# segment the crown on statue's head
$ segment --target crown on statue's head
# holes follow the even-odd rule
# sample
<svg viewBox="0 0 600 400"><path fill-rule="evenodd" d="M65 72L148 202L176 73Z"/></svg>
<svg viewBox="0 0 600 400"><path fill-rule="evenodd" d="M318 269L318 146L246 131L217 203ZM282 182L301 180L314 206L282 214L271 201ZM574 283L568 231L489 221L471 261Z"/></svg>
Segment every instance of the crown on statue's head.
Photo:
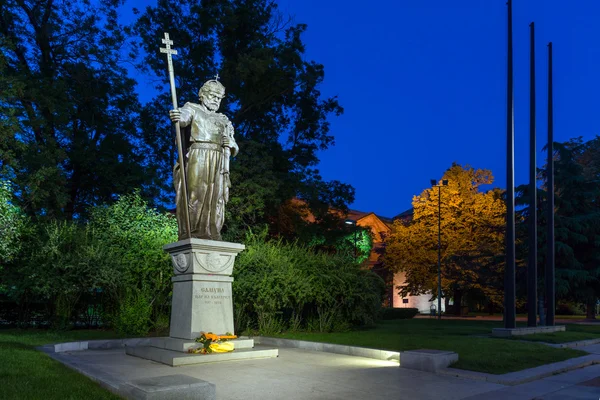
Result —
<svg viewBox="0 0 600 400"><path fill-rule="evenodd" d="M215 92L220 93L221 97L225 97L225 88L218 79L219 79L219 75L217 74L214 78L207 81L204 84L199 91L198 95L201 96L202 93L207 91L211 91Z"/></svg>

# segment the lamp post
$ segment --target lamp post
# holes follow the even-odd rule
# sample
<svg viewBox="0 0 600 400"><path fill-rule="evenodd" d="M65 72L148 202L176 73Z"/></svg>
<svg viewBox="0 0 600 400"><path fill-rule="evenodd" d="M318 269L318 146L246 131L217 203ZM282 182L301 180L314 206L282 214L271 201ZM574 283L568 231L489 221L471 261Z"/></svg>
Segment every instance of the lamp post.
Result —
<svg viewBox="0 0 600 400"><path fill-rule="evenodd" d="M354 233L354 256L356 260L357 254L357 228L356 230L357 225L356 221L350 219L346 219L345 221L345 225L346 224L353 227Z"/></svg>
<svg viewBox="0 0 600 400"><path fill-rule="evenodd" d="M448 180L443 180L438 184L435 179L431 179L432 186L438 188L438 319L441 319L441 299L442 295L441 286L441 186L448 186Z"/></svg>

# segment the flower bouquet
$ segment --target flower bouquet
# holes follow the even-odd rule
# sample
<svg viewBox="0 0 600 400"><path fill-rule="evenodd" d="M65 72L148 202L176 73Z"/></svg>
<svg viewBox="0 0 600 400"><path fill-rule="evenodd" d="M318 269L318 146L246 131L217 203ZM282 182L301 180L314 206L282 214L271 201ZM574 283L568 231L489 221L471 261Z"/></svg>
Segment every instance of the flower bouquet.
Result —
<svg viewBox="0 0 600 400"><path fill-rule="evenodd" d="M210 332L201 332L201 336L195 339L195 342L202 344L202 346L195 348L191 348L187 351L190 353L202 354L230 352L234 350L234 343L229 342L229 340L238 338L236 337L238 336L227 333L224 335L217 335Z"/></svg>

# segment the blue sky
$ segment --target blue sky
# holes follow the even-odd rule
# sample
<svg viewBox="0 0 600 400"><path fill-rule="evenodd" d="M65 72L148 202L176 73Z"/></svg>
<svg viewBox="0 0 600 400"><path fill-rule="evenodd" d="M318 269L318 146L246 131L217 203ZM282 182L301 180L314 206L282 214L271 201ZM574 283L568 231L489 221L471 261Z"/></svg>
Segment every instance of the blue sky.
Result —
<svg viewBox="0 0 600 400"><path fill-rule="evenodd" d="M504 0L395 0L366 2L335 0L279 0L281 11L294 16L295 22L308 24L308 30L303 38L307 46L306 57L324 64L326 76L322 91L323 95L337 95L345 111L343 116L331 119L331 131L336 139L336 146L321 153L320 171L325 179L336 179L352 184L356 189L356 199L351 208L392 216L410 207L412 197L428 187L430 179L439 178L454 161L475 167L491 169L495 177L495 186L506 188L506 5ZM515 181L517 185L528 182L529 144L529 22L536 21L537 136L538 166L545 164L545 153L541 151L547 140L547 42L553 41L554 65L554 126L555 142L579 136L589 139L600 133L600 114L598 98L600 91L600 0L513 0L515 87Z"/></svg>
<svg viewBox="0 0 600 400"><path fill-rule="evenodd" d="M430 179L437 178L454 162L492 170L495 178L494 186L506 188L506 0L381 0L368 2L352 0L277 0L281 11L292 16L295 22L309 25L303 39L306 46L306 58L325 65L325 81L321 88L324 96L337 96L346 113L330 120L336 145L320 153L320 172L326 180L338 180L355 186L357 198L351 208L391 217L411 207L412 198L429 186ZM553 41L554 65L554 141L564 141L580 135L587 140L600 133L599 93L600 89L600 0L513 0L515 91L515 181L517 185L528 182L529 146L529 23L535 20L536 30L537 137L538 166L545 164L545 153L541 150L546 143L547 43ZM147 5L137 1L125 2L124 10ZM133 75L142 82L144 77Z"/></svg>

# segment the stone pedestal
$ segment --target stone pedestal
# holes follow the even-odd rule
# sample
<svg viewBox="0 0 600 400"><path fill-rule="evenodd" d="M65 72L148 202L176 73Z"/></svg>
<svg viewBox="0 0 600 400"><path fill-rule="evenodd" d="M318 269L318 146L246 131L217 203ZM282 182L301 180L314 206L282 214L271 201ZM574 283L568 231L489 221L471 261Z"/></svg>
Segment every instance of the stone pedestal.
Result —
<svg viewBox="0 0 600 400"><path fill-rule="evenodd" d="M234 334L232 289L233 278L231 276L233 269L235 257L246 247L242 244L198 239L187 239L164 246L165 251L169 252L173 263L175 275L172 279L173 285L170 337L184 339L194 339L200 336L200 332L210 332L220 335L230 333Z"/></svg>
<svg viewBox="0 0 600 400"><path fill-rule="evenodd" d="M278 357L278 349L263 347L255 348L253 338L240 338L232 341L236 350L230 353L192 354L188 350L201 346L194 341L204 332L211 332L218 335L229 333L234 334L232 287L232 275L235 257L246 247L242 244L198 239L187 239L163 246L171 256L175 275L172 279L173 287L170 333L169 338L153 338L140 345L126 347L126 354L163 363L172 366L180 366L223 361Z"/></svg>

